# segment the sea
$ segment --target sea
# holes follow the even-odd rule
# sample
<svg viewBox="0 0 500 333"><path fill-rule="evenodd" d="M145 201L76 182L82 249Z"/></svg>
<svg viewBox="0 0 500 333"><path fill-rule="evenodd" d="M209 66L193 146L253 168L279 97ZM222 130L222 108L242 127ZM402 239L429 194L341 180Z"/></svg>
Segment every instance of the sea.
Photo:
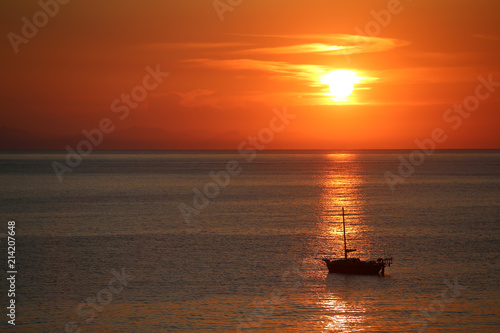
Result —
<svg viewBox="0 0 500 333"><path fill-rule="evenodd" d="M99 151L80 158L69 158L64 151L32 152L3 152L0 156L0 317L1 332L430 332L500 332L500 150L447 150L422 152L407 150L346 151ZM321 257L343 257L342 207L345 212L347 247L358 250L348 255L366 260L393 258L384 276L330 275Z"/></svg>

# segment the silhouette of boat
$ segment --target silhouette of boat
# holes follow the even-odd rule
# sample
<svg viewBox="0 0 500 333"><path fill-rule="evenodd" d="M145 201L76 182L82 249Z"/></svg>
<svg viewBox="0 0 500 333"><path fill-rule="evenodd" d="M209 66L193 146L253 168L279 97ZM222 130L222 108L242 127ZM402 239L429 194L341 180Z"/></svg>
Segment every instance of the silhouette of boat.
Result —
<svg viewBox="0 0 500 333"><path fill-rule="evenodd" d="M365 275L384 275L385 271L385 267L390 266L392 262L392 258L379 258L375 261L363 261L358 258L348 258L348 253L356 251L356 249L348 249L347 247L345 227L345 219L344 208L342 208L342 212L344 247L344 258L338 259L321 258L326 264L330 273Z"/></svg>

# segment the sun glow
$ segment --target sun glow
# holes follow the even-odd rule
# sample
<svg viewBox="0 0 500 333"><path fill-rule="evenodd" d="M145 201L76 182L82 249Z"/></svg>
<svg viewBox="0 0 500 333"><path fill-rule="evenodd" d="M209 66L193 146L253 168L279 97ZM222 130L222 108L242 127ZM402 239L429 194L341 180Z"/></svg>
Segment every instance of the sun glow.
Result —
<svg viewBox="0 0 500 333"><path fill-rule="evenodd" d="M321 77L321 83L324 84L329 85L330 95L336 100L342 100L349 96L353 92L355 84L359 82L359 79L355 72L348 70L334 70Z"/></svg>

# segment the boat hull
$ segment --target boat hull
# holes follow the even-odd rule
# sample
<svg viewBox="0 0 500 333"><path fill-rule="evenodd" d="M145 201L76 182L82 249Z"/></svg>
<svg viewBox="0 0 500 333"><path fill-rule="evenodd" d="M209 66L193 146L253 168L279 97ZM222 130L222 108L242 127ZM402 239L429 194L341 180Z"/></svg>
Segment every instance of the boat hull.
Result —
<svg viewBox="0 0 500 333"><path fill-rule="evenodd" d="M347 259L342 259L334 260L324 259L330 273L344 274L363 275L383 275L385 266L383 263L379 263L372 261L362 261L356 258L351 258Z"/></svg>

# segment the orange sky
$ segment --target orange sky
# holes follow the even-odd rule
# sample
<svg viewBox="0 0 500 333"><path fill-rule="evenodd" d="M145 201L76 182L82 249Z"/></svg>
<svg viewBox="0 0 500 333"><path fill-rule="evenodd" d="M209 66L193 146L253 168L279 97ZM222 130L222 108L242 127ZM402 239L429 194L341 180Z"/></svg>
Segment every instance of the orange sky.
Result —
<svg viewBox="0 0 500 333"><path fill-rule="evenodd" d="M217 13L213 0L154 1L150 0L75 0L55 6L55 0L43 0L54 15L45 21L38 1L2 1L0 8L2 82L1 86L0 149L63 149L84 139L82 131L96 129L103 118L111 119L115 130L105 134L97 149L237 149L240 142L268 126L275 106L297 117L265 147L272 149L368 149L415 148L414 140L429 138L434 128L442 128L449 138L436 148L500 148L500 87L481 88L484 96L476 110L460 117L452 111L444 118L447 110L475 94L479 75L500 83L500 2L495 0L457 1L431 0L345 1L323 0L219 0L231 10ZM123 119L112 110L111 103L142 83L148 67L170 73ZM328 86L320 83L321 76L335 69L351 69L361 78L349 100L339 103L327 95ZM23 16L32 23L35 16L41 26L33 37L23 39ZM367 31L374 36L358 38Z"/></svg>

